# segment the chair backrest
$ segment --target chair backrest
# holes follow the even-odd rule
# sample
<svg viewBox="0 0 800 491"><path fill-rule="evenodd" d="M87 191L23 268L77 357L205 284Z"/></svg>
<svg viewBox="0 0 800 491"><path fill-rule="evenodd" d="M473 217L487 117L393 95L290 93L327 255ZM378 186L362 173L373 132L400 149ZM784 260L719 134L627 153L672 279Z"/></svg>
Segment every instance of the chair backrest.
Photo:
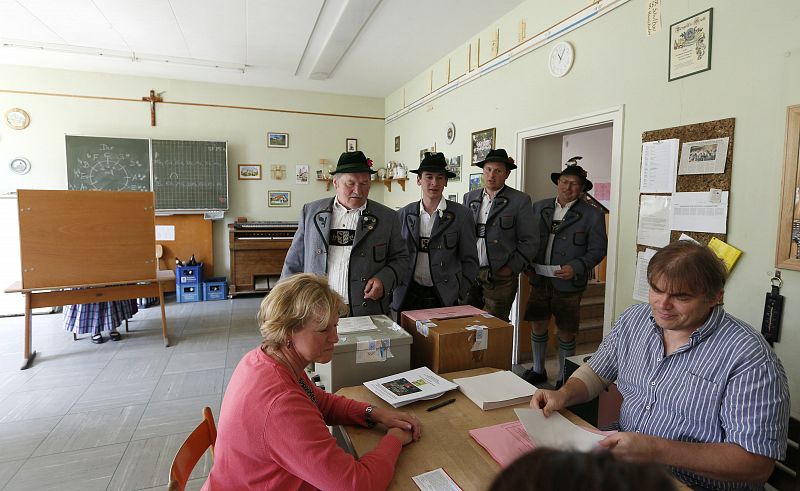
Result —
<svg viewBox="0 0 800 491"><path fill-rule="evenodd" d="M214 446L217 434L216 428L212 412L208 406L203 409L203 420L188 436L174 457L170 470L168 491L184 491L188 479L192 471L205 452L210 448L212 456L214 455Z"/></svg>
<svg viewBox="0 0 800 491"><path fill-rule="evenodd" d="M800 421L792 416L789 423L787 454L783 461L778 461L772 474L768 480L769 485L781 491L795 491L800 490Z"/></svg>

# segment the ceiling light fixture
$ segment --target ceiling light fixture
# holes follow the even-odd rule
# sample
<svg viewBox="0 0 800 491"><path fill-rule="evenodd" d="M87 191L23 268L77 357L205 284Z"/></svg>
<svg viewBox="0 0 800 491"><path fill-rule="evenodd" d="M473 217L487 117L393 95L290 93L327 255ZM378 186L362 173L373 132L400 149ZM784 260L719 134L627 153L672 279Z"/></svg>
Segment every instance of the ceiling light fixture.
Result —
<svg viewBox="0 0 800 491"><path fill-rule="evenodd" d="M244 64L180 57L170 57L161 55L124 51L63 44L42 43L20 40L0 39L0 45L5 48L14 48L40 50L46 52L54 52L122 59L134 62L151 62L212 68L237 71L244 74L248 66Z"/></svg>

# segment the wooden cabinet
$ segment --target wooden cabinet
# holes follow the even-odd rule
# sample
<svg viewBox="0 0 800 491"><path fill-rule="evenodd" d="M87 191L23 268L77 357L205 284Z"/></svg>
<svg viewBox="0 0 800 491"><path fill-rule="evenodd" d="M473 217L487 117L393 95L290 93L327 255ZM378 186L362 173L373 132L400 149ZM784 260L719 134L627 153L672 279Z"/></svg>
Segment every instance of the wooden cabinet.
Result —
<svg viewBox="0 0 800 491"><path fill-rule="evenodd" d="M229 231L230 265L231 276L229 284L229 292L230 296L247 293L265 292L269 290L267 278L271 276L280 276L285 258L297 228L297 222L245 222L228 225Z"/></svg>

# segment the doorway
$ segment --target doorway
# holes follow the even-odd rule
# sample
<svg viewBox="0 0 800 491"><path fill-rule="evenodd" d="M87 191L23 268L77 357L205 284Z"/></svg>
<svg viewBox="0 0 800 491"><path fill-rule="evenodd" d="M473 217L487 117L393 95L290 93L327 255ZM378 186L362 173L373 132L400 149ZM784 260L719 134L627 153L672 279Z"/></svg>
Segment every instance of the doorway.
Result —
<svg viewBox="0 0 800 491"><path fill-rule="evenodd" d="M582 318L580 342L599 342L611 328L615 303L616 255L619 222L618 213L621 161L622 131L624 105L522 130L517 133L516 154L520 160L519 171L515 177L516 188L530 195L533 201L554 197L556 193L549 174L562 170L563 163L572 157L582 156L580 163L587 171L595 186L591 194L608 212L606 216L608 245L605 267L596 268L596 281L589 287L584 295L587 312ZM522 319L527 300L527 277L523 275L521 279L521 287L513 313L514 328L512 363L516 365L530 360L530 323Z"/></svg>

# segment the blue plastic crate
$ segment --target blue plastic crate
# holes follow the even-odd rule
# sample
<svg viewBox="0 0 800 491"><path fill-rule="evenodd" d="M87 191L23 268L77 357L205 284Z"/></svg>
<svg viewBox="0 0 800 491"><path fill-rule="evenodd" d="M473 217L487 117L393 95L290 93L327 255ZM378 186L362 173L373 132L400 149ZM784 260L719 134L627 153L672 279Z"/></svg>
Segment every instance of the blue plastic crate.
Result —
<svg viewBox="0 0 800 491"><path fill-rule="evenodd" d="M196 284L199 287L202 280L202 268L203 264L201 262L196 266L176 266L176 285Z"/></svg>
<svg viewBox="0 0 800 491"><path fill-rule="evenodd" d="M176 285L177 303L192 302L197 302L202 300L201 295L201 290L199 285Z"/></svg>
<svg viewBox="0 0 800 491"><path fill-rule="evenodd" d="M227 283L225 277L215 277L207 279L203 283L203 301L224 300L227 296Z"/></svg>

